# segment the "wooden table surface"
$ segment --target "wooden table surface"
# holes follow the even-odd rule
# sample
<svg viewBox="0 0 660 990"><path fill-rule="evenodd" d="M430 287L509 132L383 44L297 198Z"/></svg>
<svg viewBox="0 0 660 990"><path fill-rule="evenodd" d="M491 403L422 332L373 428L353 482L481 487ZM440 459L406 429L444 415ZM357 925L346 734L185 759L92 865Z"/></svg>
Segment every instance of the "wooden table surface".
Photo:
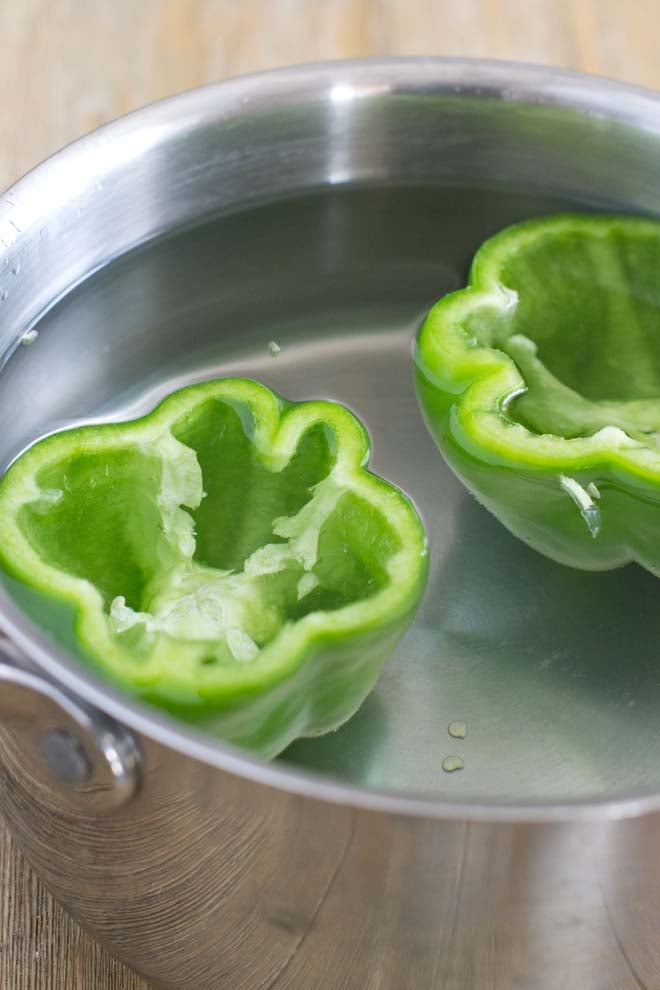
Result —
<svg viewBox="0 0 660 990"><path fill-rule="evenodd" d="M56 148L103 122L150 101L202 83L253 70L318 59L393 54L431 54L484 56L557 64L660 88L660 0L227 0L0 0L0 187L4 187ZM145 990L146 985L96 945L57 907L16 850L0 822L0 990Z"/></svg>

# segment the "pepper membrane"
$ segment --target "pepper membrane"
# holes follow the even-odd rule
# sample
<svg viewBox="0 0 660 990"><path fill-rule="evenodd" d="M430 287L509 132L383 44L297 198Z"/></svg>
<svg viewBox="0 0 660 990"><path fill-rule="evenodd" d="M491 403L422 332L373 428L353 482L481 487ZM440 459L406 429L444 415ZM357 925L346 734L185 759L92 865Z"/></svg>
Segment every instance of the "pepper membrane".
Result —
<svg viewBox="0 0 660 990"><path fill-rule="evenodd" d="M12 590L51 632L126 690L228 739L272 757L296 737L328 732L351 716L374 685L384 661L409 624L425 585L427 554L423 526L410 501L399 490L365 470L370 449L366 431L348 410L332 402L289 403L253 380L227 379L194 385L172 394L147 416L128 423L85 426L49 436L29 449L13 464L0 485L0 562L12 580Z"/></svg>
<svg viewBox="0 0 660 990"><path fill-rule="evenodd" d="M474 259L467 287L444 298L432 308L418 335L415 358L417 392L425 420L441 452L460 479L510 531L550 558L573 567L594 570L613 568L634 560L660 575L660 221L635 217L570 214L527 221L503 230L482 245Z"/></svg>

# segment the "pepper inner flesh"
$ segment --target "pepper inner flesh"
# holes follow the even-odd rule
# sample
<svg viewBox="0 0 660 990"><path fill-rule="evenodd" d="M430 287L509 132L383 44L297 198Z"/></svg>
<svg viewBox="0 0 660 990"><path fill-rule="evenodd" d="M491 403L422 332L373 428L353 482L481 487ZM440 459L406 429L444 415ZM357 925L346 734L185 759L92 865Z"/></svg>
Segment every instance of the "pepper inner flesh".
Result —
<svg viewBox="0 0 660 990"><path fill-rule="evenodd" d="M572 437L590 436L605 426L615 426L650 445L660 446L660 239L643 228L633 233L614 226L598 234L583 230L552 232L524 243L524 248L511 254L500 272L500 280L512 303L493 320L486 314L472 316L474 336L508 353L519 367L528 389L506 406L508 416L535 432Z"/></svg>
<svg viewBox="0 0 660 990"><path fill-rule="evenodd" d="M255 442L255 425L248 405L214 399L204 402L152 443L133 444L97 453L82 453L41 471L37 479L42 495L22 509L19 522L24 533L46 562L94 584L102 596L111 633L125 640L133 652L151 652L160 636L198 646L199 664L248 662L286 625L313 611L331 611L376 594L387 582L386 563L398 548L398 539L375 508L340 481L336 468L336 440L332 430L319 423L308 427L288 464L278 472L269 467Z"/></svg>

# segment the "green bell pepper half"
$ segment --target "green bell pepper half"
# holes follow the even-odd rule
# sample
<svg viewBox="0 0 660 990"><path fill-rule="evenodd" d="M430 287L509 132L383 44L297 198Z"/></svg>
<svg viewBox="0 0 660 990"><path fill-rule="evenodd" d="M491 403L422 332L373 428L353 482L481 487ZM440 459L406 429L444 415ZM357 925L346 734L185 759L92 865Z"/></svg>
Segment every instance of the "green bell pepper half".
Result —
<svg viewBox="0 0 660 990"><path fill-rule="evenodd" d="M324 400L291 404L252 380L228 379L194 385L172 394L146 417L126 423L85 426L48 436L16 459L0 484L0 561L15 594L49 631L128 692L271 758L299 736L322 734L337 727L354 713L373 686L385 660L411 620L426 584L427 552L423 526L412 504L399 490L366 470L370 447L365 429L345 407Z"/></svg>
<svg viewBox="0 0 660 990"><path fill-rule="evenodd" d="M634 217L572 214L530 220L501 231L483 244L473 260L468 287L445 297L432 308L417 337L415 357L417 395L427 424L448 464L471 491L514 534L555 561L586 570L610 569L634 560L660 575L660 221Z"/></svg>

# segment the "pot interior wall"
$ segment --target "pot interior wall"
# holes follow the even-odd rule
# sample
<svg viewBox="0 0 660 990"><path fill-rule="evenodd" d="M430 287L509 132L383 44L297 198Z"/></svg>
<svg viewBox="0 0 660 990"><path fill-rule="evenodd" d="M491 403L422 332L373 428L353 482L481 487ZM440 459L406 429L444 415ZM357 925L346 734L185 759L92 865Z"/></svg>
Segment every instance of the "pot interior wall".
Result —
<svg viewBox="0 0 660 990"><path fill-rule="evenodd" d="M221 375L251 375L294 399L324 396L344 401L368 424L373 440L372 467L410 493L426 518L433 566L424 605L372 695L350 724L326 738L297 742L281 759L371 787L482 801L572 800L660 792L660 584L635 565L607 574L582 574L549 562L516 541L465 493L438 456L422 424L412 386L411 341L429 305L463 283L473 251L487 235L518 219L577 208L660 213L658 104L654 97L606 83L520 67L416 60L296 69L190 93L98 132L38 169L0 200L0 469L37 436L72 423L137 416L180 384ZM446 727L456 719L468 725L464 741L450 737ZM465 769L448 775L441 767L447 756L460 756ZM17 343L28 327L39 332L29 348ZM268 347L274 339L282 350L275 358Z"/></svg>
<svg viewBox="0 0 660 990"><path fill-rule="evenodd" d="M373 467L411 493L427 521L433 570L424 604L372 696L349 724L329 737L297 742L281 759L374 787L483 800L577 799L660 788L660 671L656 647L660 634L660 585L635 565L609 574L581 574L544 560L508 534L462 490L435 451L420 418L412 387L410 345L424 312L436 298L464 282L471 255L482 239L512 220L576 207L575 201L496 189L427 185L333 187L235 212L140 248L108 265L68 294L37 323L38 340L14 353L0 376L1 451L4 462L34 437L72 422L131 417L148 409L163 395L186 382L219 375L251 375L294 399L322 396L344 401L367 423L373 439ZM442 771L443 758L460 755L466 768L450 775ZM446 727L455 719L467 723L466 740L450 738ZM268 349L272 339L282 348L277 358Z"/></svg>

